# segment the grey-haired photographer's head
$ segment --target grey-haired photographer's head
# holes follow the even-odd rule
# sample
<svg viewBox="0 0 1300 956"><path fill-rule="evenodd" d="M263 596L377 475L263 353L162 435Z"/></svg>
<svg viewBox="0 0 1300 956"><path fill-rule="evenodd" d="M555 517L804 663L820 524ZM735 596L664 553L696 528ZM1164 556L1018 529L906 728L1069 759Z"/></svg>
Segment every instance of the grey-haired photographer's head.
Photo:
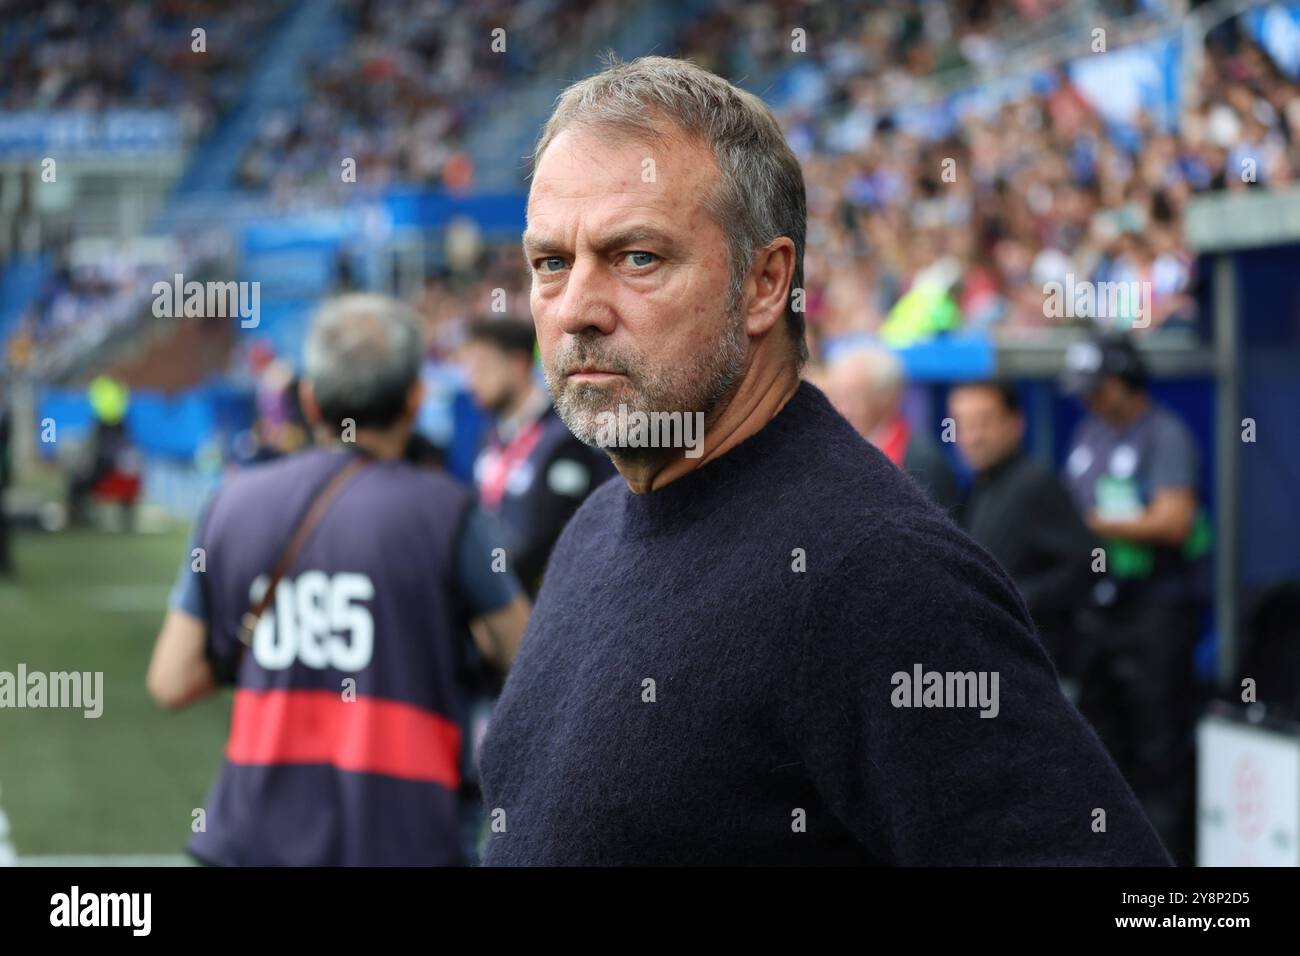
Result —
<svg viewBox="0 0 1300 956"><path fill-rule="evenodd" d="M321 435L350 442L361 432L360 444L378 444L381 455L388 446L403 447L421 399L420 372L422 353L421 318L413 308L392 297L375 293L349 293L326 301L314 316L305 347L301 395L305 414Z"/></svg>

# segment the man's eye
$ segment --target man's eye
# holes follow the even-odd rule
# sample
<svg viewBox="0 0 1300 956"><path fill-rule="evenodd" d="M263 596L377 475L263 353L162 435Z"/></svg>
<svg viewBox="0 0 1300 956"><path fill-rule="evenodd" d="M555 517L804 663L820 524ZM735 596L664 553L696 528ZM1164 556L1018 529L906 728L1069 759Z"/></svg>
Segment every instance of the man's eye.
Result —
<svg viewBox="0 0 1300 956"><path fill-rule="evenodd" d="M623 254L630 264L636 267L641 268L651 265L659 258L653 253L637 251L633 251Z"/></svg>
<svg viewBox="0 0 1300 956"><path fill-rule="evenodd" d="M562 257L554 256L539 258L535 263L535 267L539 272L546 273L557 271L564 267L565 261Z"/></svg>

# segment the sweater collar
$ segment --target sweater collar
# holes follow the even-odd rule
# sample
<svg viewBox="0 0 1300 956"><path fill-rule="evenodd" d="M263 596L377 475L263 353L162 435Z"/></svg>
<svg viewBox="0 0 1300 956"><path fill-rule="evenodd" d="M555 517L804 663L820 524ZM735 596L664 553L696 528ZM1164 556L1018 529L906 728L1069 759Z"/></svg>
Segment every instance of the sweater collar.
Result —
<svg viewBox="0 0 1300 956"><path fill-rule="evenodd" d="M794 394L781 410L762 428L722 456L692 471L663 487L643 494L634 494L620 479L625 532L651 534L696 521L709 510L711 502L727 497L746 484L757 481L763 471L776 465L782 449L786 449L823 413L835 414L827 399L816 387L802 380Z"/></svg>

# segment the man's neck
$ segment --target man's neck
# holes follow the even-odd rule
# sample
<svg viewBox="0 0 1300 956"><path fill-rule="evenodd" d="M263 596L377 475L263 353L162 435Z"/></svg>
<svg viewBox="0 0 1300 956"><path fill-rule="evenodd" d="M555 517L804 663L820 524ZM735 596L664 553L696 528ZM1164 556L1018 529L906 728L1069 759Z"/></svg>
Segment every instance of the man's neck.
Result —
<svg viewBox="0 0 1300 956"><path fill-rule="evenodd" d="M340 436L318 432L317 444L325 447L352 448L359 449L377 460L396 460L404 457L410 437L411 428L407 427L396 427L382 430L357 429L354 441L343 441Z"/></svg>
<svg viewBox="0 0 1300 956"><path fill-rule="evenodd" d="M1018 444L1010 449L1001 457L976 474L976 480L981 482L995 478L1020 458L1023 453L1023 448Z"/></svg>
<svg viewBox="0 0 1300 956"><path fill-rule="evenodd" d="M1113 423L1115 427L1123 429L1131 426L1141 418L1151 407L1151 402L1149 396L1143 392L1131 398L1122 409L1121 413Z"/></svg>
<svg viewBox="0 0 1300 956"><path fill-rule="evenodd" d="M497 431L501 438L508 442L523 428L540 418L548 406L549 400L543 391L530 380L526 388L521 389L507 405L498 416Z"/></svg>
<svg viewBox="0 0 1300 956"><path fill-rule="evenodd" d="M683 449L673 449L669 456L656 459L622 459L611 454L611 459L633 493L640 494L659 489L714 460L721 457L766 426L781 410L797 390L800 380L794 368L786 363L775 365L756 365L750 368L727 400L712 413L714 420L706 424L702 453L694 458L686 457Z"/></svg>

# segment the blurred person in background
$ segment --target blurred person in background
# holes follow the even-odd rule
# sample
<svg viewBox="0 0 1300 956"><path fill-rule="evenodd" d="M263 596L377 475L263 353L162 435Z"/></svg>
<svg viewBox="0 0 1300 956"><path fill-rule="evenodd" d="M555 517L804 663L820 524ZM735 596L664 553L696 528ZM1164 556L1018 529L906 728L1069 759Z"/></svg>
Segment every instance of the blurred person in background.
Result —
<svg viewBox="0 0 1300 956"><path fill-rule="evenodd" d="M127 386L107 376L99 376L90 383L87 393L94 418L94 425L86 450L70 478L68 490L69 517L72 524L85 524L89 519L89 508L93 498L109 499L121 505L125 513L125 525L130 527L141 484L139 457L128 431L125 419L130 403L130 391Z"/></svg>
<svg viewBox="0 0 1300 956"><path fill-rule="evenodd" d="M1014 580L1062 677L1074 675L1076 646L1072 622L1074 613L1086 600L1093 579L1090 570L1095 539L1085 526L1069 494L1055 474L1023 450L1025 420L1016 390L1010 383L990 381L956 385L949 393L948 406L955 425L956 445L975 475L975 481L959 513L961 527L992 554Z"/></svg>
<svg viewBox="0 0 1300 956"><path fill-rule="evenodd" d="M595 487L615 473L605 453L588 447L574 437L552 406L550 397L534 375L535 333L531 320L497 318L470 325L461 355L470 391L476 404L493 417L493 425L473 466L479 506L493 520L494 544L505 547L505 566L517 575L531 598L536 598L550 552L569 519ZM469 716L473 746L466 774L467 786L478 787L477 753L490 724L493 707L502 689L502 675L482 661L468 660L462 680L470 699Z"/></svg>
<svg viewBox="0 0 1300 956"><path fill-rule="evenodd" d="M289 364L275 359L267 364L258 377L255 394L255 413L251 428L237 437L232 449L235 462L240 466L260 464L300 451L311 439L310 426L306 420L299 400L300 382Z"/></svg>
<svg viewBox="0 0 1300 956"><path fill-rule="evenodd" d="M901 362L891 350L875 347L862 347L843 351L829 361L825 376L827 398L861 435L882 451L894 464L910 475L943 510L952 516L961 502L955 474L939 447L923 433L913 429L903 413L902 402L905 380Z"/></svg>
<svg viewBox="0 0 1300 956"><path fill-rule="evenodd" d="M1151 400L1146 364L1129 337L1111 333L1073 344L1067 352L1062 388L1079 397L1089 412L1072 440L1063 478L1090 529L1103 543L1107 570L1094 584L1089 601L1080 616L1079 708L1095 727L1130 782L1178 863L1192 863L1193 789L1192 659L1199 628L1193 560L1207 549L1208 528L1198 510L1198 449L1189 428L1172 412Z"/></svg>
<svg viewBox="0 0 1300 956"><path fill-rule="evenodd" d="M328 301L314 319L306 347L302 405L318 436L317 448L233 473L216 493L195 527L149 667L147 688L161 707L183 708L227 683L236 686L223 768L207 802L207 823L187 848L201 862L226 865L451 865L467 860L460 787L464 732L456 676L468 622L485 658L506 671L527 621L530 604L512 573L493 573L490 535L468 492L446 476L403 459L420 401L418 321L410 309L385 296L357 294Z"/></svg>
<svg viewBox="0 0 1300 956"><path fill-rule="evenodd" d="M536 596L550 551L570 517L598 484L615 474L607 455L578 441L554 410L550 397L534 375L535 333L530 321L501 318L472 325L462 352L470 390L477 404L494 417L494 426L475 464L474 473L481 508L496 517L504 535L507 560L530 594Z"/></svg>

